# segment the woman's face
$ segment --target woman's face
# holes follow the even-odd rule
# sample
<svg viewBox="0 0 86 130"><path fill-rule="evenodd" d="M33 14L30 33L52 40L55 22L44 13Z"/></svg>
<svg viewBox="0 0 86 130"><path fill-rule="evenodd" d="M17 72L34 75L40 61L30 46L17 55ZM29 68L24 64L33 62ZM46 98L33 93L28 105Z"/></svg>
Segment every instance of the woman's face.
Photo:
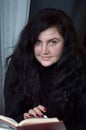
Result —
<svg viewBox="0 0 86 130"><path fill-rule="evenodd" d="M46 67L50 66L55 63L60 59L63 49L64 44L64 40L63 38L59 33L58 29L56 27L52 27L50 28L49 28L45 30L39 34L38 39L36 42L35 47L34 45L34 50L35 58L36 58L38 62L40 62L42 66Z"/></svg>

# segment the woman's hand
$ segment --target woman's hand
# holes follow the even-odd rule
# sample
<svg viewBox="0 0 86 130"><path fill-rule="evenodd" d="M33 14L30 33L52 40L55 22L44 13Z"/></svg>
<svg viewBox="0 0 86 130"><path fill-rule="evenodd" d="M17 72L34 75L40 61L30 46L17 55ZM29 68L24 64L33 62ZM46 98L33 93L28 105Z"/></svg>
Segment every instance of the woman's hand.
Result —
<svg viewBox="0 0 86 130"><path fill-rule="evenodd" d="M32 108L34 109L30 109L27 113L24 113L24 119L32 118L33 117L37 117L35 118L40 117L38 118L43 117L44 117L44 116L43 112L44 113L47 111L45 107L41 105L37 105L39 106Z"/></svg>

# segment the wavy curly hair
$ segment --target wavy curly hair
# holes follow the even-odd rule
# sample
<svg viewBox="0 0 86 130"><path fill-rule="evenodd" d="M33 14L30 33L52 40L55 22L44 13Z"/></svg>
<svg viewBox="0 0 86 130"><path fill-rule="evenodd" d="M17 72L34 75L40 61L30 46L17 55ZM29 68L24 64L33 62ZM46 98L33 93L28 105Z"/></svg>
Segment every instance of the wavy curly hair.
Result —
<svg viewBox="0 0 86 130"><path fill-rule="evenodd" d="M56 64L56 66L54 70L54 75L56 76L49 91L51 92L51 95L50 100L56 100L58 99L54 97L59 97L60 101L62 101L62 103L59 108L65 111L65 104L68 103L72 110L73 103L72 105L72 98L68 98L73 96L75 96L77 92L81 92L84 85L84 78L82 74L82 69L81 67L82 65L79 58L77 54L77 38L75 29L73 23L71 19L64 11L50 8L49 9L45 9L38 12L38 14L33 17L31 21L30 19L29 21L22 31L17 45L13 53L10 57L10 61L7 69L5 81L5 90L10 91L13 93L14 97L14 102L12 107L11 108L10 113L14 112L18 104L19 106L20 101L25 101L23 100L29 99L30 101L29 103L27 100L25 105L29 104L30 107L33 103L35 106L38 98L39 100L39 92L41 85L40 87L39 70L40 66L37 62L34 55L34 46L38 38L38 35L43 31L51 27L56 27L64 39L64 48L63 53L60 59ZM83 85L82 83L83 80ZM56 105L55 103L54 106Z"/></svg>

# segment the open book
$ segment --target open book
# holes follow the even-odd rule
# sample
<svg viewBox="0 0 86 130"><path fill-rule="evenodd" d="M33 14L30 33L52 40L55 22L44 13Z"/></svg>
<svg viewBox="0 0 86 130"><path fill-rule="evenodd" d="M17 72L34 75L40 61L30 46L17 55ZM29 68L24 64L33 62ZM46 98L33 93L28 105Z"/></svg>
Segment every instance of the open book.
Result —
<svg viewBox="0 0 86 130"><path fill-rule="evenodd" d="M20 121L22 122L17 123L14 119L1 115L0 116L0 122L11 127L12 128L14 128L16 130L66 130L65 126L64 125L63 121L60 121L56 118L32 118L24 120Z"/></svg>

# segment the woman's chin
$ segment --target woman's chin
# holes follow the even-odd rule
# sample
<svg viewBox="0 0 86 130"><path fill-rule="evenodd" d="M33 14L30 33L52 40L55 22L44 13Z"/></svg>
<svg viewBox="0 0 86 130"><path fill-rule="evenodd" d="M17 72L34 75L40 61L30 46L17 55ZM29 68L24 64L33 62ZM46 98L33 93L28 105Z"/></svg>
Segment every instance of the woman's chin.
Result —
<svg viewBox="0 0 86 130"><path fill-rule="evenodd" d="M48 67L54 64L55 63L50 63L44 62L46 63L42 63L40 64L44 67Z"/></svg>

